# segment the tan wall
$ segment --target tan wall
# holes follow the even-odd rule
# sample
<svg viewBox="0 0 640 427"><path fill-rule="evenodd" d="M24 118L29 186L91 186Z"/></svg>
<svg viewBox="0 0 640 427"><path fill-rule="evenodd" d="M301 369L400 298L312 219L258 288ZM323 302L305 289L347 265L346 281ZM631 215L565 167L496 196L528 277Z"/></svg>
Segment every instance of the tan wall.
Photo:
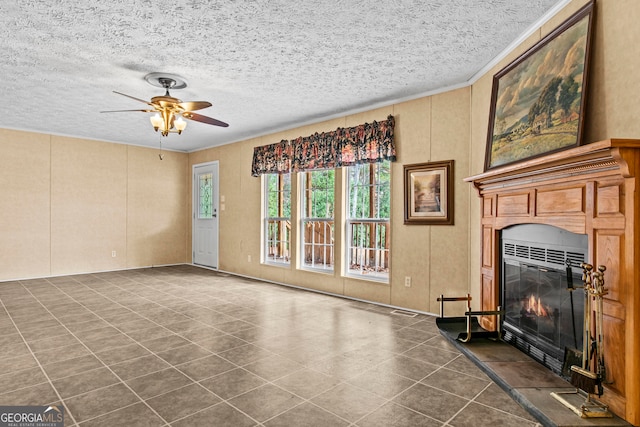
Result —
<svg viewBox="0 0 640 427"><path fill-rule="evenodd" d="M0 208L2 219L0 226L0 280L5 280L120 269L133 267L186 262L185 247L189 211L184 207L190 198L187 178L188 154L167 152L163 161L159 161L156 150L80 139L9 130L0 130Z"/></svg>
<svg viewBox="0 0 640 427"><path fill-rule="evenodd" d="M581 7L586 0L572 2L486 74L469 87L219 147L188 154L166 152L164 161L158 161L157 150L0 129L0 234L0 280L186 262L191 262L191 166L218 159L220 171L220 195L225 197L224 210L220 210L220 269L260 278L428 312L436 312L435 298L441 293L479 295L479 205L477 195L462 178L483 172L492 76ZM261 180L250 176L252 147L386 118L389 113L395 115L398 158L392 169L392 249L390 285L340 277L340 248L336 248L336 273L330 275L301 271L296 268L295 253L291 269L260 265ZM585 143L613 137L640 137L640 73L636 72L640 64L635 48L640 41L640 4L635 0L597 0L585 138ZM455 160L455 226L403 225L403 165L451 159ZM404 287L404 276L412 277L412 287ZM341 223L340 206L336 206L336 224ZM337 200L342 196L339 176ZM338 242L342 231L338 226L336 235ZM111 250L116 250L118 257L111 258ZM294 181L294 204L297 197Z"/></svg>
<svg viewBox="0 0 640 427"><path fill-rule="evenodd" d="M51 215L51 195L50 191L51 171L51 151L50 136L6 130L0 130L0 280L21 277L36 277L49 275L51 271L51 233L50 229Z"/></svg>
<svg viewBox="0 0 640 427"><path fill-rule="evenodd" d="M137 147L128 147L126 263L127 268L190 262L191 258L185 256L187 227L190 227L190 208L191 194L190 182L184 178L189 176L188 167L188 156L183 153L163 151L163 161L159 160L156 150Z"/></svg>
<svg viewBox="0 0 640 427"><path fill-rule="evenodd" d="M51 140L51 179L50 183L51 203L51 275L59 275L87 271L96 271L123 268L125 257L127 178L127 146L53 136ZM113 249L122 256L112 257Z"/></svg>

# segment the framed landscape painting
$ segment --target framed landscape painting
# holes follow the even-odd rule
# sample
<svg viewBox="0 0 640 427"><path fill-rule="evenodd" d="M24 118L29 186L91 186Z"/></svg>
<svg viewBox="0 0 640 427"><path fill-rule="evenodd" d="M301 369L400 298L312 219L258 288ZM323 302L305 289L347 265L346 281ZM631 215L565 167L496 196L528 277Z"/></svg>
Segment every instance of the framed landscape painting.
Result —
<svg viewBox="0 0 640 427"><path fill-rule="evenodd" d="M484 171L530 158L580 145L583 125L583 114L585 105L593 9L593 2L590 2L535 45L494 76Z"/></svg>
<svg viewBox="0 0 640 427"><path fill-rule="evenodd" d="M404 224L454 225L453 209L453 160L406 165L404 167L405 209Z"/></svg>

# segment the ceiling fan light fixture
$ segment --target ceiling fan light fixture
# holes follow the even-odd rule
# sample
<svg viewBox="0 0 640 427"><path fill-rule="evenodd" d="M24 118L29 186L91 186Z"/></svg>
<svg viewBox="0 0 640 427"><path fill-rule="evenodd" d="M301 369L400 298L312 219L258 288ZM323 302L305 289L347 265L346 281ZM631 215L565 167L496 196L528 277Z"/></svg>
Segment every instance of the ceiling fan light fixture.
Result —
<svg viewBox="0 0 640 427"><path fill-rule="evenodd" d="M150 117L150 121L155 131L160 131L162 135L166 137L170 133L176 133L180 134L185 127L186 129L186 122L180 117L175 121L175 115L171 108L165 108Z"/></svg>
<svg viewBox="0 0 640 427"><path fill-rule="evenodd" d="M156 132L158 131L160 127L163 127L163 123L162 119L159 114L158 112L150 117L150 121L153 127Z"/></svg>
<svg viewBox="0 0 640 427"><path fill-rule="evenodd" d="M187 124L188 123L181 118L183 117L178 117L174 122L174 126L178 133L179 134L186 128Z"/></svg>

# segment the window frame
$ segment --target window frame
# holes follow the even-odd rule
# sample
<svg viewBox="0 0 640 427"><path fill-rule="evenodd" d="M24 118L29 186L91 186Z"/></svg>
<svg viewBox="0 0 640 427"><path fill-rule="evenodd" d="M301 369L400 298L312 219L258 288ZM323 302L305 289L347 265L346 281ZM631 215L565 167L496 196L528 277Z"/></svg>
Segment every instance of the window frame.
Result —
<svg viewBox="0 0 640 427"><path fill-rule="evenodd" d="M336 252L335 231L335 211L336 185L335 181L336 173L336 169L316 169L298 173L298 182L299 192L298 205L299 219L298 258L299 256L298 268L301 270L331 274L335 272L335 256ZM331 216L306 216L311 209L311 214L318 213L313 211L313 195L311 200L308 199L307 194L308 182L312 182L314 173L333 173L333 185L318 189L311 188L312 195L317 191L331 191L333 203L329 209L327 202L326 212L331 211ZM316 223L324 223L323 229L325 230L323 236L327 234L326 230L329 229L329 244L325 238L323 242L316 242L315 237L317 233L314 232ZM311 242L307 242L306 237L307 230L306 223L313 223L312 238ZM321 248L321 253L325 262L316 264L314 256L318 248ZM310 245L312 253L311 258L311 263L307 263L306 251ZM328 257L330 262L326 263Z"/></svg>
<svg viewBox="0 0 640 427"><path fill-rule="evenodd" d="M380 179L380 163L368 163L352 165L344 168L344 189L343 193L344 210L343 271L343 276L353 278L390 284L391 234L391 162L387 160L388 180L384 185ZM358 184L358 188L367 187L368 191L369 216L352 216L352 182L351 171L355 168L368 167L368 182L364 185ZM373 251L373 256L368 258L375 260L374 271L366 270L363 262L359 262L360 269L352 269L352 259L354 252L368 254ZM369 228L368 233L369 244L364 246L354 245L354 227L358 225L362 225ZM380 191L383 186L388 194L388 217L380 217L381 211L380 205L374 207L375 203L380 201ZM384 242L378 242L382 228L384 232ZM375 235L375 242L371 244L371 235ZM377 271L378 267L385 268L383 272ZM378 168L377 174L373 172L373 167ZM382 264L378 263L382 259Z"/></svg>
<svg viewBox="0 0 640 427"><path fill-rule="evenodd" d="M291 266L291 242L292 230L291 225L292 215L291 180L291 173L283 174L264 174L262 180L263 208L263 218L262 231L263 235L262 244L262 262L268 265L286 267ZM277 185L277 209L281 215L273 217L269 215L270 209L270 196L272 192L269 187L269 179L276 176L278 180ZM288 231L284 231L286 234L286 239L271 240L270 225L274 222L281 223L286 230L288 225ZM282 260L271 256L271 248L280 246L284 244L284 248L280 248L286 255L281 255ZM289 216L282 215L285 211L286 197L288 197L289 210ZM285 176L288 176L288 190L286 188ZM288 192L288 196L283 195Z"/></svg>

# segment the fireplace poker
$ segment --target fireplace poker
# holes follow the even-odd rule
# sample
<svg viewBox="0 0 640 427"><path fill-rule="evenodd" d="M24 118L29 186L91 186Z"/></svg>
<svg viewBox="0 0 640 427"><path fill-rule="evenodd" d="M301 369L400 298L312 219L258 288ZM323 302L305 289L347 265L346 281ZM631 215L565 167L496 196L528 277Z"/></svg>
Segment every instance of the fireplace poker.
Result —
<svg viewBox="0 0 640 427"><path fill-rule="evenodd" d="M577 351L578 344L577 346L577 336L575 322L575 316L573 296L573 292L575 289L573 283L572 268L571 270L572 263L571 259L567 258L565 262L566 266L567 287L569 291L570 299L571 317L574 343L574 347Z"/></svg>
<svg viewBox="0 0 640 427"><path fill-rule="evenodd" d="M582 367L583 363L583 349L578 349L577 333L576 328L576 320L574 298L573 292L579 288L583 288L583 286L577 287L574 284L572 268L572 262L570 258L565 258L567 290L569 291L571 314L571 323L573 335L574 345L573 347L565 346L564 358L562 368L562 376L566 378L570 378L572 374L571 367L573 365L578 365Z"/></svg>

